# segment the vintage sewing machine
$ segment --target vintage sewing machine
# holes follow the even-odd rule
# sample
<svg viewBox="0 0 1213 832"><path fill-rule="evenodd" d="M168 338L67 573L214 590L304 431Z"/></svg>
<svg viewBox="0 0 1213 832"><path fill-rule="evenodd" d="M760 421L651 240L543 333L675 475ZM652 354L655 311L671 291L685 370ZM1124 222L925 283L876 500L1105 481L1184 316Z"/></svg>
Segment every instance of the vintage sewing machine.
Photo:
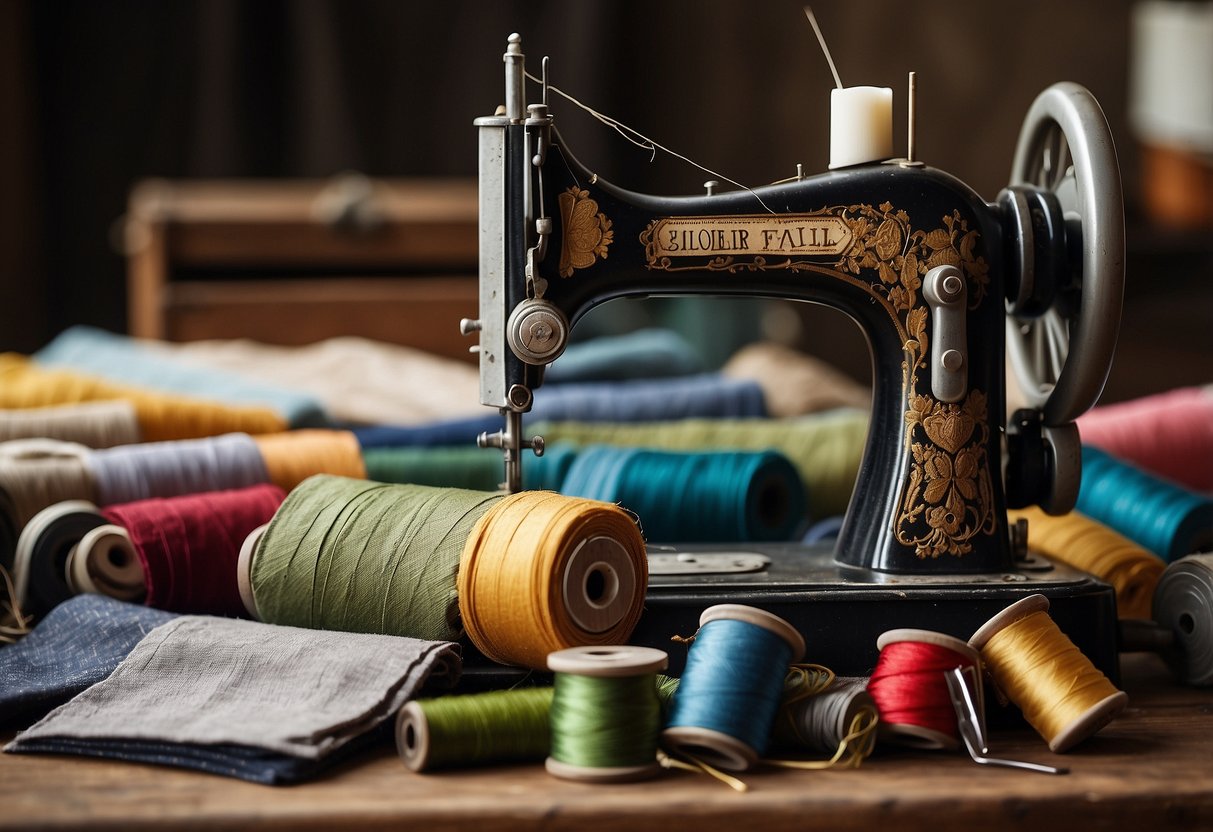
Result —
<svg viewBox="0 0 1213 832"><path fill-rule="evenodd" d="M1089 576L1028 554L1024 528L1008 528L1006 508L1035 504L1063 514L1077 498L1081 462L1075 419L1095 403L1106 380L1119 326L1123 276L1123 213L1116 155L1102 111L1086 90L1072 83L1051 86L1030 107L1007 187L990 203L951 176L913 159L880 159L755 189L672 199L625 191L604 181L577 160L562 141L547 103L546 65L542 103L525 105L521 38L514 34L505 53L505 109L476 120L480 137L480 319L462 322L464 334L479 331L481 402L504 413L505 429L480 441L504 452L507 489L518 490L523 449L543 450L541 438L526 438L521 421L549 363L562 354L571 326L593 306L613 298L661 295L763 296L829 304L853 318L867 335L873 361L873 409L863 462L844 525L833 548L780 545L651 552L652 572L644 617L632 641L667 648L670 633L691 634L703 607L720 602L750 603L786 617L806 636L812 658L844 674L864 673L876 662L876 636L890 627L921 627L967 638L991 614L1029 593L1045 593L1057 623L1104 672L1116 678L1116 614L1112 590ZM1006 351L1031 405L1006 416Z"/></svg>

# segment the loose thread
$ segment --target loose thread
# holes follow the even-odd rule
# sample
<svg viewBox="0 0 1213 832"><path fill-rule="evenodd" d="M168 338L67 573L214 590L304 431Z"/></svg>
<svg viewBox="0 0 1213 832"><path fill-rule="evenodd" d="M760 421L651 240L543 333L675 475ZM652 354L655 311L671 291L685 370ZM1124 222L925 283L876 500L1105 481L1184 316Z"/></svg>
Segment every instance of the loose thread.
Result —
<svg viewBox="0 0 1213 832"><path fill-rule="evenodd" d="M585 104L570 94L551 84L546 84L547 89L560 95L598 120L613 129L629 142L643 149L649 150L651 154L650 161L654 160L657 150L659 149L717 178L725 181L751 194L768 213L776 214L753 189L711 169L661 144L617 120ZM526 77L535 83L544 84L543 80L527 72Z"/></svg>
<svg viewBox="0 0 1213 832"><path fill-rule="evenodd" d="M11 644L15 643L32 631L33 618L25 615L22 610L14 583L7 568L0 563L0 576L3 580L5 589L5 598L3 602L3 612L0 616L0 642Z"/></svg>

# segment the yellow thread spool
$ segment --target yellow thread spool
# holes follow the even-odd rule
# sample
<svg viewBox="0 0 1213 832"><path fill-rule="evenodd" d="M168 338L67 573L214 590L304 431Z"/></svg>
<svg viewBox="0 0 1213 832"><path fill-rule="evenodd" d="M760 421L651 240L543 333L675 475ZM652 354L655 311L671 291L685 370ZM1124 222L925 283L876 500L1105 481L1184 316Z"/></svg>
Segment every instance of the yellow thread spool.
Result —
<svg viewBox="0 0 1213 832"><path fill-rule="evenodd" d="M1020 600L993 617L974 634L969 643L979 651L987 669L998 688L1021 709L1026 719L1048 743L1051 752L1062 753L1100 730L1127 705L1128 696L1113 685L1060 630L1048 615L1049 601L1044 595L1032 595Z"/></svg>
<svg viewBox="0 0 1213 832"><path fill-rule="evenodd" d="M1051 516L1034 507L1007 512L1011 524L1022 518L1028 521L1028 544L1032 550L1091 574L1112 585L1116 592L1118 618L1147 619L1151 614L1151 599L1166 566L1162 559L1115 531L1096 521L1075 512L1062 516Z"/></svg>
<svg viewBox="0 0 1213 832"><path fill-rule="evenodd" d="M479 650L494 661L544 669L549 653L576 646L625 643L640 618L648 576L644 540L630 517L618 507L604 502L567 497L550 492L523 492L500 499L475 525L463 550L458 578L459 607L466 633Z"/></svg>

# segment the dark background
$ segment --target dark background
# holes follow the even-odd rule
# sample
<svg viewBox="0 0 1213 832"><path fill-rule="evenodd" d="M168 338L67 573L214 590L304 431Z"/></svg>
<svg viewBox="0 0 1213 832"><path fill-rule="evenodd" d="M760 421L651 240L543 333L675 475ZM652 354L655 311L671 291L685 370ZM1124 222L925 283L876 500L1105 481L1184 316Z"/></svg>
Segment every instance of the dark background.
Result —
<svg viewBox="0 0 1213 832"><path fill-rule="evenodd" d="M69 324L88 323L119 331L125 328L124 263L113 240L131 185L141 177L317 177L354 169L378 176L476 173L475 116L490 114L503 97L501 55L509 32L521 32L531 71L549 54L552 83L680 152L748 186L783 178L801 161L809 172L824 169L828 155L828 99L833 80L798 2L720 0L412 3L383 0L0 0L0 350L34 351ZM1177 350L1195 350L1200 378L1209 380L1208 278L1208 249L1185 238L1177 244L1138 217L1137 149L1127 121L1131 2L1124 0L887 3L875 0L824 0L814 6L845 84L893 86L896 124L904 124L906 72L918 72L918 156L962 178L990 200L1005 183L1020 124L1034 96L1055 80L1078 80L1100 99L1117 139L1130 217L1130 271L1125 333L1133 356L1119 363L1109 391L1122 396L1196 375ZM708 175L668 156L650 157L571 107L560 105L556 119L571 146L601 174L625 187L657 193L698 192ZM847 321L805 326L801 346L828 354L863 352L862 340Z"/></svg>

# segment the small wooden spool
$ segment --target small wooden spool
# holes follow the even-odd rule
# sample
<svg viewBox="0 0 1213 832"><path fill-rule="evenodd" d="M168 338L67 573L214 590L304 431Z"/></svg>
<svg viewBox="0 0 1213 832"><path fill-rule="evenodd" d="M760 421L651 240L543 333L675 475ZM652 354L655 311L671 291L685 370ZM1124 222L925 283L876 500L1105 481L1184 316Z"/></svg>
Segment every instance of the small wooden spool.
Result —
<svg viewBox="0 0 1213 832"><path fill-rule="evenodd" d="M548 654L548 667L552 672L601 678L620 678L660 672L668 667L668 655L663 651L653 648L630 646L585 646L565 649ZM545 768L551 774L562 779L591 783L605 783L624 782L647 778L661 770L655 759L655 746L652 764L604 768L581 766L564 762L549 756L545 762Z"/></svg>
<svg viewBox="0 0 1213 832"><path fill-rule="evenodd" d="M704 760L711 765L730 771L745 771L757 763L759 758L758 751L736 737L710 728L695 726L673 726L662 731L662 742L671 750ZM701 628L713 621L722 620L742 621L768 630L786 641L791 649L789 664L795 664L803 658L805 647L803 636L790 624L780 617L761 609L737 604L719 604L704 610L699 623Z"/></svg>
<svg viewBox="0 0 1213 832"><path fill-rule="evenodd" d="M128 532L125 528L112 524L104 524L88 531L69 552L65 568L68 584L75 592L92 592L127 601L137 601L146 595L146 579L144 570Z"/></svg>
<svg viewBox="0 0 1213 832"><path fill-rule="evenodd" d="M976 671L976 682L974 693L979 717L984 716L984 695L981 680L981 657L976 649L961 639L933 631L905 628L889 630L877 638L877 648L883 651L886 646L895 643L918 643L929 644L950 650L969 660L970 664ZM910 747L929 750L954 750L960 747L958 739L931 728L907 723L889 723L881 719L878 729L878 736L887 741Z"/></svg>
<svg viewBox="0 0 1213 832"><path fill-rule="evenodd" d="M1066 725L1055 737L1046 738L1051 752L1062 753L1100 730L1127 706L1128 696L1122 691L1116 691L1093 705ZM994 616L978 629L970 639L969 644L979 651L998 633L1036 612L1048 612L1050 603L1044 595L1034 594L1017 601ZM996 675L996 668L991 668L992 675Z"/></svg>

